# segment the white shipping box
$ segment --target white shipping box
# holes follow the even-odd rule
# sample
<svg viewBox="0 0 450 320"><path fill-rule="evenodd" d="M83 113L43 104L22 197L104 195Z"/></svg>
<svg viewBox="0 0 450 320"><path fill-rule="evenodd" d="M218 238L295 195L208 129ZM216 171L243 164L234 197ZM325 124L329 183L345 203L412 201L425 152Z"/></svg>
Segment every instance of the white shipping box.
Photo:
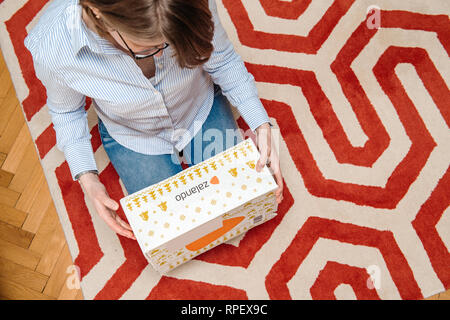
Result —
<svg viewBox="0 0 450 320"><path fill-rule="evenodd" d="M120 203L132 228L141 249L151 265L162 274L190 260L194 257L274 217L278 207L274 191L278 186L266 165L261 172L256 172L256 164L260 155L252 139L248 138L236 145L196 165L190 167L167 179L121 199Z"/></svg>

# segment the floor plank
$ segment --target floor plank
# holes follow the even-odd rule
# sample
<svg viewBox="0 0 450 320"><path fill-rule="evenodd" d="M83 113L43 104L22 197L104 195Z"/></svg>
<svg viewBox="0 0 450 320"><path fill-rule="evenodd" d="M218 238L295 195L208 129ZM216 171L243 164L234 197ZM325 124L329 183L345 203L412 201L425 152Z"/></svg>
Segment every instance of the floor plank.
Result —
<svg viewBox="0 0 450 320"><path fill-rule="evenodd" d="M14 176L15 175L2 169L0 169L0 186L7 187L9 188L9 186Z"/></svg>
<svg viewBox="0 0 450 320"><path fill-rule="evenodd" d="M4 69L5 67L6 69L6 62L5 62L3 54L1 50L0 51L0 71Z"/></svg>
<svg viewBox="0 0 450 320"><path fill-rule="evenodd" d="M0 220L13 226L20 227L21 227L27 215L27 213L26 213L11 206L10 206L0 203Z"/></svg>
<svg viewBox="0 0 450 320"><path fill-rule="evenodd" d="M2 169L11 173L16 173L18 166L23 158L26 152L28 145L32 145L31 136L28 127L26 123L24 123L13 143L7 157L2 166Z"/></svg>
<svg viewBox="0 0 450 320"><path fill-rule="evenodd" d="M36 233L43 218L47 209L52 201L47 184L45 182L41 187L34 202L30 209L23 225L21 229L34 233Z"/></svg>
<svg viewBox="0 0 450 320"><path fill-rule="evenodd" d="M45 179L41 165L37 164L34 168L30 177L29 176L29 181L19 198L15 207L16 208L25 212L29 212L38 193L42 186L45 183Z"/></svg>
<svg viewBox="0 0 450 320"><path fill-rule="evenodd" d="M37 170L42 170L36 151L34 143L30 142L25 148L25 152L24 156L18 164L17 169L14 176L9 185L8 188L17 192L22 193L30 182L30 177L37 166Z"/></svg>
<svg viewBox="0 0 450 320"><path fill-rule="evenodd" d="M26 249L29 247L32 240L34 236L34 234L21 229L21 228L8 224L4 222L0 221L0 239L4 240Z"/></svg>
<svg viewBox="0 0 450 320"><path fill-rule="evenodd" d="M14 111L17 107L19 103L19 102L16 96L15 91L13 86L11 86L8 91L5 97L0 100L0 109L2 113L2 117L0 117L0 134L1 136L5 129L8 124L11 117Z"/></svg>
<svg viewBox="0 0 450 320"><path fill-rule="evenodd" d="M20 105L17 105L14 110L0 138L0 152L8 154L11 149L13 144L25 121Z"/></svg>
<svg viewBox="0 0 450 320"><path fill-rule="evenodd" d="M5 278L0 277L0 296L7 298L5 299L18 300L54 300L55 298L49 296L37 291L24 286Z"/></svg>
<svg viewBox="0 0 450 320"><path fill-rule="evenodd" d="M14 207L16 204L21 194L2 186L0 186L0 203L9 206Z"/></svg>
<svg viewBox="0 0 450 320"><path fill-rule="evenodd" d="M435 294L437 295L434 295L425 299L426 300L439 300L439 294Z"/></svg>
<svg viewBox="0 0 450 320"><path fill-rule="evenodd" d="M34 270L39 262L40 256L33 252L29 250L25 249L7 241L0 239L0 256L11 261Z"/></svg>
<svg viewBox="0 0 450 320"><path fill-rule="evenodd" d="M36 271L46 275L50 276L55 267L58 259L66 243L65 237L61 227L58 223L50 239L49 243L36 268Z"/></svg>
<svg viewBox="0 0 450 320"><path fill-rule="evenodd" d="M47 282L49 277L42 274L31 269L15 263L9 260L0 257L0 276L28 288L41 292L44 288Z"/></svg>
<svg viewBox="0 0 450 320"><path fill-rule="evenodd" d="M4 70L0 70L0 97L5 97L8 90L12 84L10 74L7 68L2 69Z"/></svg>
<svg viewBox="0 0 450 320"><path fill-rule="evenodd" d="M52 203L47 210L41 223L30 245L29 250L31 250L42 256L46 250L48 246L55 231L56 226L60 224L56 211L54 204Z"/></svg>
<svg viewBox="0 0 450 320"><path fill-rule="evenodd" d="M73 286L64 285L57 299L60 300L82 300L83 298L82 293L80 288L76 289L78 288L75 285ZM72 279L68 279L69 282Z"/></svg>
<svg viewBox="0 0 450 320"><path fill-rule="evenodd" d="M71 275L67 271L69 266L73 265L72 259L68 249L67 244L65 244L64 248L63 248L55 266L51 274L43 293L49 296L57 298L60 294L62 290L64 285L66 285L66 280Z"/></svg>
<svg viewBox="0 0 450 320"><path fill-rule="evenodd" d="M439 300L450 300L450 290L448 290L439 294Z"/></svg>
<svg viewBox="0 0 450 320"><path fill-rule="evenodd" d="M75 300L84 300L83 294L81 290L82 289L78 290L78 293L76 297L75 296Z"/></svg>
<svg viewBox="0 0 450 320"><path fill-rule="evenodd" d="M0 151L0 167L2 166L5 160L7 155L5 153L1 153Z"/></svg>

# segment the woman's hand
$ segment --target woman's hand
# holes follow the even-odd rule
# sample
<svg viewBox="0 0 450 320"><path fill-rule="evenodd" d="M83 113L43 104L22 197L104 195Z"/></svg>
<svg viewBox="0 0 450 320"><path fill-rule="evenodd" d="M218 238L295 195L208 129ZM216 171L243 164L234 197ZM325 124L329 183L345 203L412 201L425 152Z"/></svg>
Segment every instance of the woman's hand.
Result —
<svg viewBox="0 0 450 320"><path fill-rule="evenodd" d="M266 165L273 171L278 188L275 192L278 204L283 200L283 180L281 172L279 158L275 148L273 144L271 130L269 123L265 123L256 128L256 138L257 146L259 150L261 156L257 163L256 168L257 172L261 171L268 160L270 160L270 163Z"/></svg>
<svg viewBox="0 0 450 320"><path fill-rule="evenodd" d="M79 180L86 193L90 199L99 215L108 225L115 232L125 237L136 240L136 239L129 224L122 220L115 211L119 209L119 205L117 202L110 198L103 184L99 180L97 175L93 173L87 173L82 175Z"/></svg>

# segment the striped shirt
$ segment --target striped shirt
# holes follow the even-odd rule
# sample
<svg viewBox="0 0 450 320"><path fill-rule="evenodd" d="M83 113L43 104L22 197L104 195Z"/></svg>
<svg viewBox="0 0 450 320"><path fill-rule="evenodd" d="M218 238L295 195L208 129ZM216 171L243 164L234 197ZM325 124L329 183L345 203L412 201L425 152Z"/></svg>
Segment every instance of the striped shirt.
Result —
<svg viewBox="0 0 450 320"><path fill-rule="evenodd" d="M197 133L206 119L213 104L214 92L214 83L220 86L224 95L238 111L253 132L262 124L267 122L272 126L258 95L254 78L247 70L241 58L235 51L218 17L215 1L209 0L209 6L212 13L215 27L213 41L214 50L206 63L193 69L179 68L170 45L159 58L155 56L155 75L148 80L131 56L118 49L87 27L81 17L82 13L78 0L53 0L40 17L38 22L25 39L25 45L32 54L36 75L46 88L48 108L56 134L57 148L63 151L73 178L80 172L97 169L85 110L86 96L92 98L94 109L112 137L120 144L134 151L145 154L171 154L181 151Z"/></svg>

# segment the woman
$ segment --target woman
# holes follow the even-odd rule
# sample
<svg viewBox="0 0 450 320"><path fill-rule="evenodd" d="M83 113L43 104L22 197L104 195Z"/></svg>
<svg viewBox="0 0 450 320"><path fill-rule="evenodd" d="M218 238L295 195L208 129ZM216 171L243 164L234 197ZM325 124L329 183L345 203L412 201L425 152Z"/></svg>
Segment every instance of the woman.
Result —
<svg viewBox="0 0 450 320"><path fill-rule="evenodd" d="M100 216L118 234L135 239L130 226L116 215L119 204L109 197L104 186L100 181L91 143L85 108L85 96L91 97L98 119L100 136L106 152L129 194L170 177L182 170L179 157L185 155L193 165L236 144L234 139L241 140L228 100L237 108L257 138L257 145L261 155L257 165L258 172L267 163L273 171L278 185L276 192L278 204L282 199L283 185L278 156L273 145L270 121L258 97L254 79L236 53L219 20L215 0L130 0L54 0L47 8L25 40L25 44L32 55L36 74L47 89L47 104L57 137L57 146L64 154L74 180L78 180ZM203 140L202 131L215 133L215 143L223 147L204 157L209 144ZM234 134L233 141L224 138L231 130Z"/></svg>

